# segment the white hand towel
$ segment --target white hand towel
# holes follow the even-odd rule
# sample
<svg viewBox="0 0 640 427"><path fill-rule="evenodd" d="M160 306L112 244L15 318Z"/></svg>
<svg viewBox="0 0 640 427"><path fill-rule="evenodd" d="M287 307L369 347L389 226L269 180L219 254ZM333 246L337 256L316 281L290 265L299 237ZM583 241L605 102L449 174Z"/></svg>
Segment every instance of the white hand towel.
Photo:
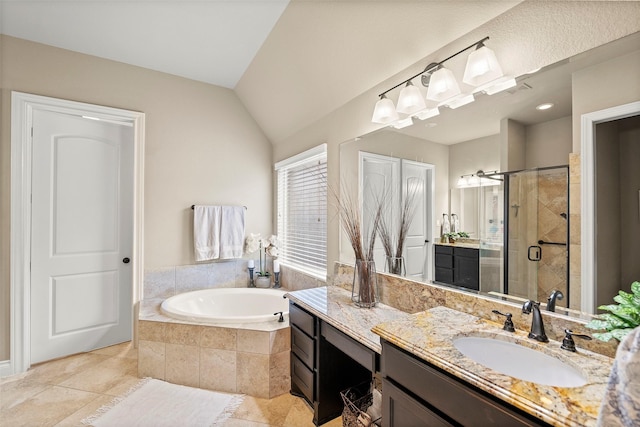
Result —
<svg viewBox="0 0 640 427"><path fill-rule="evenodd" d="M221 259L238 258L242 258L243 252L245 229L245 208L242 206L222 206L221 210L220 247L219 255Z"/></svg>
<svg viewBox="0 0 640 427"><path fill-rule="evenodd" d="M194 206L194 241L195 257L196 261L205 261L219 258L220 250L221 210L221 206Z"/></svg>

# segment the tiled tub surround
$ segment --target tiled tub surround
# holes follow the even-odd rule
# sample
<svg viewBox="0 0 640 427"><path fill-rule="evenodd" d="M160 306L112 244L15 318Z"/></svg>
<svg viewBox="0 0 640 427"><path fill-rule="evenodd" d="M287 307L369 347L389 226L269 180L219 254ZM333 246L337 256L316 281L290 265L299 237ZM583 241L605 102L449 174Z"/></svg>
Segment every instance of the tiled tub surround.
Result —
<svg viewBox="0 0 640 427"><path fill-rule="evenodd" d="M522 313L520 304L513 303L482 295L477 295L441 285L423 283L400 277L382 273L378 273L378 286L381 302L387 305L409 313L415 313L442 306L490 320L500 322L499 317L491 312L495 309L513 314L513 321L517 330L529 332L532 320L531 316ZM586 322L542 310L546 334L551 340L562 341L565 329L570 329L576 332L590 334L594 332L583 327ZM351 291L353 277L353 266L348 265L337 262L334 267L333 284ZM610 357L614 357L617 346L617 341L613 340L607 343L595 339L590 341L580 340L577 346Z"/></svg>
<svg viewBox="0 0 640 427"><path fill-rule="evenodd" d="M146 270L144 276L144 299L150 299L167 298L181 293L198 290L214 288L247 287L249 283L249 276L246 259L239 259L235 260L227 260L191 265L169 267ZM304 289L326 285L325 282L285 266L281 266L280 282L282 287L293 290ZM270 260L269 262L269 271L272 271Z"/></svg>
<svg viewBox="0 0 640 427"><path fill-rule="evenodd" d="M288 318L282 323L277 322L277 318L272 322L250 324L208 325L173 319L162 314L160 310L161 299L141 301L138 325L138 376L151 377L178 384L226 392L241 393L260 398L272 398L290 391L290 331Z"/></svg>
<svg viewBox="0 0 640 427"><path fill-rule="evenodd" d="M381 337L418 357L552 425L561 426L596 426L598 411L602 400L613 360L599 354L583 350L571 353L560 349L560 342L554 341L544 344L529 340L525 331L519 330L514 334L503 331L500 323L490 322L477 317L444 307L437 307L408 317L375 326L372 330ZM463 336L482 336L520 343L555 357L576 368L587 377L587 385L569 388L545 386L507 376L485 367L466 357L453 346L454 338Z"/></svg>

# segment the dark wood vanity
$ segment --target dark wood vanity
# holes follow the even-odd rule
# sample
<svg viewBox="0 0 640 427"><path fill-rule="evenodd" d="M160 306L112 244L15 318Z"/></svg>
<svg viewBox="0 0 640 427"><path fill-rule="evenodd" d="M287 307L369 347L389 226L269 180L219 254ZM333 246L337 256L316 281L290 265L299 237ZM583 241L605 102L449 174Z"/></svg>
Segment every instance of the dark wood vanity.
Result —
<svg viewBox="0 0 640 427"><path fill-rule="evenodd" d="M435 426L544 426L549 425L531 416L510 406L418 358L388 342L383 339L381 369L383 389L383 426L388 427Z"/></svg>
<svg viewBox="0 0 640 427"><path fill-rule="evenodd" d="M435 281L441 283L474 290L479 290L479 249L475 248L450 245L435 244Z"/></svg>
<svg viewBox="0 0 640 427"><path fill-rule="evenodd" d="M611 367L611 360L595 353L569 356L580 359L578 363L588 374L591 382L586 388L562 389L511 378L473 362L453 347L454 337L483 334L513 336L501 329L499 324L485 321L478 317L442 306L411 314L380 303L374 309L361 309L354 306L347 290L334 286L291 292L286 295L290 299L291 353L291 393L304 398L312 407L314 425L321 425L341 415L344 406L339 392L377 378L382 384L382 427L442 426L502 426L595 425L597 413ZM526 331L515 331L521 339L526 339Z"/></svg>
<svg viewBox="0 0 640 427"><path fill-rule="evenodd" d="M290 301L289 311L291 330L291 393L304 398L312 406L314 413L313 421L315 425L320 425L341 415L344 406L339 392L366 381L371 381L372 373L379 370L379 355L347 335Z"/></svg>

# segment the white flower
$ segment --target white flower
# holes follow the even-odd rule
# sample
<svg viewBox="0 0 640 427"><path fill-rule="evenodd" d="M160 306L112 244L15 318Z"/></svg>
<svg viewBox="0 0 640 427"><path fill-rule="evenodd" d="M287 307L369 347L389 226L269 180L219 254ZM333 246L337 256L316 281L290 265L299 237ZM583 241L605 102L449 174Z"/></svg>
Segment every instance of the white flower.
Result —
<svg viewBox="0 0 640 427"><path fill-rule="evenodd" d="M260 233L255 234L250 232L250 236L247 237L245 241L245 253L249 254L254 252L258 250L261 244Z"/></svg>
<svg viewBox="0 0 640 427"><path fill-rule="evenodd" d="M270 256L275 258L278 257L279 253L278 248L275 246L270 246L266 248L266 253Z"/></svg>
<svg viewBox="0 0 640 427"><path fill-rule="evenodd" d="M276 235L273 235L269 238L268 243L269 241L269 245L277 247L280 246L278 239Z"/></svg>

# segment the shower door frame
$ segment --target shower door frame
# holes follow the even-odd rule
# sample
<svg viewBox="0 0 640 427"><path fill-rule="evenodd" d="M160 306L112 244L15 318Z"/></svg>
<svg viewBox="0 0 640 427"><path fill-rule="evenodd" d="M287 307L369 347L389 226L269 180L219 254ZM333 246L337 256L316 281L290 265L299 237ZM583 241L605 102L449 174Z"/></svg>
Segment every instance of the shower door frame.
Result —
<svg viewBox="0 0 640 427"><path fill-rule="evenodd" d="M570 266L569 262L570 258L570 246L569 242L570 234L570 208L569 204L570 196L570 188L568 179L569 169L568 165L553 166L502 172L486 175L488 178L499 176L503 176L503 250L502 263L503 267L502 278L503 282L502 293L509 296L509 224L509 211L510 207L509 202L509 195L510 185L509 176L517 173L534 172L557 169L566 169L567 173L567 194L566 227L565 239L566 243L566 273L565 271L566 280L564 289L561 289L565 297L564 303L569 307L570 301L570 276L569 272ZM536 287L537 285L537 276L536 278Z"/></svg>

